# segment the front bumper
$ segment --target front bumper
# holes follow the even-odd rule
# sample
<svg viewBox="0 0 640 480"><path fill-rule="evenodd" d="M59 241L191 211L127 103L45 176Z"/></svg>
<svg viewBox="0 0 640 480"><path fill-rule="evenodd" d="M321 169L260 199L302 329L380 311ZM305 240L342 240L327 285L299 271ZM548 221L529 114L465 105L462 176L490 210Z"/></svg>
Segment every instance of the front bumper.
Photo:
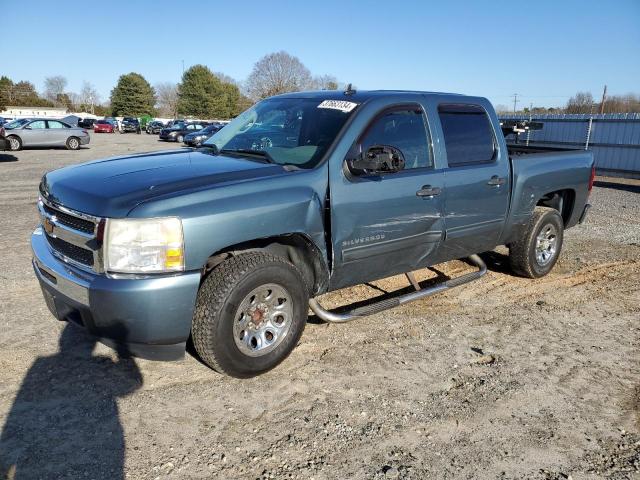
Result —
<svg viewBox="0 0 640 480"><path fill-rule="evenodd" d="M79 137L80 143L82 145L86 145L90 143L90 136L88 135L84 136Z"/></svg>
<svg viewBox="0 0 640 480"><path fill-rule="evenodd" d="M49 309L57 319L76 322L105 343L127 353L144 358L167 360L178 359L183 356L190 329L200 278L200 272L190 272L174 275L116 278L85 272L65 263L53 255L40 226L32 234L33 267Z"/></svg>

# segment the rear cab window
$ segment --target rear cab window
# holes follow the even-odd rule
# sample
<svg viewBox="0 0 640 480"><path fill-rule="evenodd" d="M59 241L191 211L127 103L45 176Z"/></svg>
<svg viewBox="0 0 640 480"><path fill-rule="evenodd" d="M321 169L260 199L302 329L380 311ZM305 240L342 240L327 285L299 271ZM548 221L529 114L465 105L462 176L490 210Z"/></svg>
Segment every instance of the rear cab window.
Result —
<svg viewBox="0 0 640 480"><path fill-rule="evenodd" d="M484 108L478 105L468 104L440 104L437 109L442 128L447 156L448 166L452 167L491 163L495 160L496 148L496 140L489 116Z"/></svg>

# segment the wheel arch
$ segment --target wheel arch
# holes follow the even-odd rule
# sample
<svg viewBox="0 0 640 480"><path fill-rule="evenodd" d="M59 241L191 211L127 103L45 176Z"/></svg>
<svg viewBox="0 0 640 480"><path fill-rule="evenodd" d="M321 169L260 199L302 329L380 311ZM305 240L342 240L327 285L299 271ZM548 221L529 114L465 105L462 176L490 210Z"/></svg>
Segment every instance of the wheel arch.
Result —
<svg viewBox="0 0 640 480"><path fill-rule="evenodd" d="M564 225L568 224L572 216L575 206L576 192L572 189L568 188L566 189L556 190L544 194L539 197L536 203L536 206L543 206L552 208L558 211L563 219Z"/></svg>
<svg viewBox="0 0 640 480"><path fill-rule="evenodd" d="M308 288L310 296L315 296L326 291L328 287L329 271L325 260L320 250L308 236L302 233L290 233L247 241L227 247L210 255L203 268L203 278L227 258L251 251L264 251L285 259L295 265L302 273Z"/></svg>

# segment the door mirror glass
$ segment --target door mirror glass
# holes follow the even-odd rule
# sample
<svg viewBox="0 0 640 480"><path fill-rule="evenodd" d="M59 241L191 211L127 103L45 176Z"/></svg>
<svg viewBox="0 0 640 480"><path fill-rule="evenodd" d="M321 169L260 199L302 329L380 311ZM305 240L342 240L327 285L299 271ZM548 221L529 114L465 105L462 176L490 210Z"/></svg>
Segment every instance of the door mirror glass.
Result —
<svg viewBox="0 0 640 480"><path fill-rule="evenodd" d="M401 151L393 146L383 145L373 145L356 157L348 161L348 165L351 171L356 174L389 173L394 173L403 170L405 166L405 160Z"/></svg>

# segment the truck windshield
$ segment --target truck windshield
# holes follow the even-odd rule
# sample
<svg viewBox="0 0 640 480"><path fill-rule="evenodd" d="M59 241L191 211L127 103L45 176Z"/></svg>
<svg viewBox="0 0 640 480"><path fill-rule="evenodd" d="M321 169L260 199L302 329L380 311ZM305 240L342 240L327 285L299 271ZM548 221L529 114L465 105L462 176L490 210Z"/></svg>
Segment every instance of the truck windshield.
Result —
<svg viewBox="0 0 640 480"><path fill-rule="evenodd" d="M275 163L283 165L295 165L301 168L313 168L318 164L357 105L351 102L303 98L273 98L262 101L241 114L204 143L204 145L213 146L223 153L231 153L246 154L252 152L261 153Z"/></svg>

